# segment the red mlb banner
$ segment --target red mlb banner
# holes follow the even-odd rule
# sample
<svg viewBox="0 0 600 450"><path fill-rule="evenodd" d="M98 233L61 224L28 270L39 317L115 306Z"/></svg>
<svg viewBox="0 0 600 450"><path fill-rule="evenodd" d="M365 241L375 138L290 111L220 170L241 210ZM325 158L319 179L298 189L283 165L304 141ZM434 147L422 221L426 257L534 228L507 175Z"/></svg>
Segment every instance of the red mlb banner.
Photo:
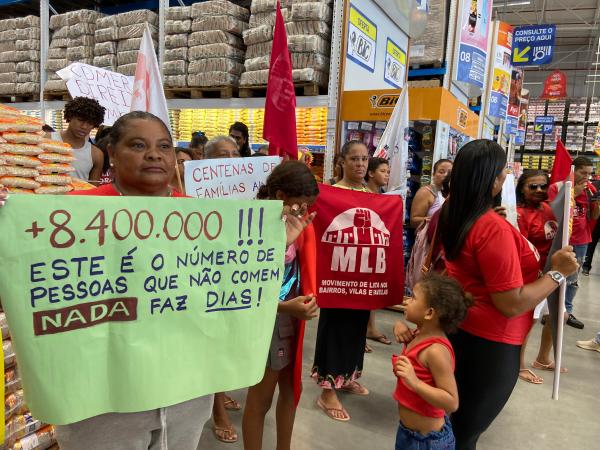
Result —
<svg viewBox="0 0 600 450"><path fill-rule="evenodd" d="M320 308L379 309L389 305L401 303L404 291L403 246L403 202L401 196L364 193L320 184L320 192L313 209L318 213L313 221L317 243L317 300Z"/></svg>

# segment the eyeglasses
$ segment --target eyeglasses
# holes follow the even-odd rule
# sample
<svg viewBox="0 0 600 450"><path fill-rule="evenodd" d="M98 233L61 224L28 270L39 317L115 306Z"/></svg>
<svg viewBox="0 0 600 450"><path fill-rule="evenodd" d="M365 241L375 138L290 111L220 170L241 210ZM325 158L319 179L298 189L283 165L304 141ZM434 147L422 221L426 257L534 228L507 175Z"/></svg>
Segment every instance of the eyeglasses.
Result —
<svg viewBox="0 0 600 450"><path fill-rule="evenodd" d="M533 191L538 190L538 189L543 191L547 190L548 186L548 184L530 184L529 183L528 188Z"/></svg>

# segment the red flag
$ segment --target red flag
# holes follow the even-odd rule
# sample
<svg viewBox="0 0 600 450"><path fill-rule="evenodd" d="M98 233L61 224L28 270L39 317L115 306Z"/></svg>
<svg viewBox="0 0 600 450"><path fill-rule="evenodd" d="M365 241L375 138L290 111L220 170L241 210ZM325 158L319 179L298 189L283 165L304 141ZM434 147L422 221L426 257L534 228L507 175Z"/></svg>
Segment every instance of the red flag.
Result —
<svg viewBox="0 0 600 450"><path fill-rule="evenodd" d="M403 201L401 196L364 193L320 184L318 198L313 208L317 213L313 223L315 229L317 245L317 302L321 308L378 309L401 302L404 291L403 251Z"/></svg>
<svg viewBox="0 0 600 450"><path fill-rule="evenodd" d="M551 184L558 182L567 180L571 171L572 159L561 140L558 138L556 145L556 149L554 161L551 174Z"/></svg>
<svg viewBox="0 0 600 450"><path fill-rule="evenodd" d="M292 75L292 65L287 43L287 39L284 21L278 0L277 5L276 18L270 63L270 69L266 95L263 134L263 138L269 142L269 155L279 155L288 154L293 161L298 159L296 124L296 117L295 113L296 103L295 92Z"/></svg>

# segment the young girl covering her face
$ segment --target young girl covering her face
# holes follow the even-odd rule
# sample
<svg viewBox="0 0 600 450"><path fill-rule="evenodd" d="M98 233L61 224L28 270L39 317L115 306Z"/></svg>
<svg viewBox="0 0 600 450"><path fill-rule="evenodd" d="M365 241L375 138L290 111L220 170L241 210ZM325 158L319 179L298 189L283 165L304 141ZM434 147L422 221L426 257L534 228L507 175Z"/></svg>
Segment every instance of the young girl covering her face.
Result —
<svg viewBox="0 0 600 450"><path fill-rule="evenodd" d="M260 383L249 388L243 418L243 427L244 449L249 450L261 450L265 417L271 405L276 386L279 387L276 415L277 425L277 450L290 449L295 414L300 392L299 381L302 362L301 354L304 326L304 322L317 316L317 304L313 294L316 290L316 279L314 271L316 266L316 254L313 228L308 226L294 244L290 245L286 251L284 276L279 298L278 311L264 376ZM308 208L314 203L319 191L314 177L306 165L298 161L285 161L275 168L258 194L258 199L282 200L285 208L298 217L306 216Z"/></svg>

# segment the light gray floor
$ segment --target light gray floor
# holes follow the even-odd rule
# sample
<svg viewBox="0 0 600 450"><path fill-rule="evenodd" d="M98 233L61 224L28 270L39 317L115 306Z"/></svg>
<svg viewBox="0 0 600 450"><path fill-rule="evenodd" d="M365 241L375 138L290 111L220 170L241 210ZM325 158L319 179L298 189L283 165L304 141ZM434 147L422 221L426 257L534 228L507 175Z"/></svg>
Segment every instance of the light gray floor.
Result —
<svg viewBox="0 0 600 450"><path fill-rule="evenodd" d="M551 400L552 372L536 371L546 380L542 386L519 381L511 398L501 414L480 440L479 448L485 450L527 449L544 450L575 450L600 449L600 353L582 350L575 346L575 341L592 338L600 328L600 255L596 252L597 265L589 277L580 277L580 289L575 301L575 315L585 323L585 330L579 330L566 326L565 331L563 363L570 371L561 377L560 400ZM397 422L396 404L391 397L395 381L391 369L391 354L400 350L398 345L386 346L373 343L374 353L366 355L365 372L361 381L372 391L369 397L344 396L342 400L352 419L347 423L335 422L325 416L315 403L319 390L306 375L304 382L304 391L297 414L292 450L366 449L370 450L393 449ZM216 442L207 424L198 449L242 449L241 436L241 412L230 414L240 434L240 441L234 445ZM304 368L307 375L312 361L316 331L316 321L309 326L305 342ZM267 417L263 449L268 450L275 449L275 424L273 410ZM382 330L390 336L393 322L402 315L389 311L378 312L378 322ZM533 329L527 351L527 362L532 362L537 352L541 328L538 324ZM237 400L244 402L245 392L241 391L232 394Z"/></svg>

